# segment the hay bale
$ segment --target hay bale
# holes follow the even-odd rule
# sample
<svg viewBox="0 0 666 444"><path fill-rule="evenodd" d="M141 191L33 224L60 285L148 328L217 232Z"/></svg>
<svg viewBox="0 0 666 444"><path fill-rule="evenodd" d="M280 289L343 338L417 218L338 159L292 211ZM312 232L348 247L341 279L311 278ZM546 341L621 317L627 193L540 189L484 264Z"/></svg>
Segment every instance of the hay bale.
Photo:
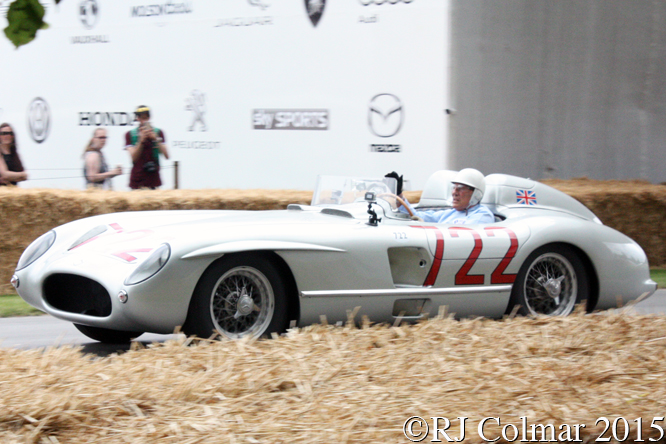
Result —
<svg viewBox="0 0 666 444"><path fill-rule="evenodd" d="M466 442L481 442L476 427L484 417L500 417L503 424L520 424L520 416L526 416L531 424L586 424L580 438L589 443L603 431L603 423L594 425L599 417L623 417L630 423L632 439L636 432L635 418L643 418L642 439L659 436L648 424L666 411L666 369L666 318L617 314L587 315L580 313L564 318L540 319L470 320L436 319L411 326L392 327L364 324L362 328L314 326L292 331L276 340L204 342L192 346L184 340L151 345L101 359L80 355L80 349L66 347L24 351L0 348L0 438L1 442L78 443L98 442L187 443L216 442L283 443L330 443L407 442L402 429L408 417L447 417L453 421L451 436L459 437L457 417L466 416ZM499 428L491 423L483 429L488 437L499 436Z"/></svg>

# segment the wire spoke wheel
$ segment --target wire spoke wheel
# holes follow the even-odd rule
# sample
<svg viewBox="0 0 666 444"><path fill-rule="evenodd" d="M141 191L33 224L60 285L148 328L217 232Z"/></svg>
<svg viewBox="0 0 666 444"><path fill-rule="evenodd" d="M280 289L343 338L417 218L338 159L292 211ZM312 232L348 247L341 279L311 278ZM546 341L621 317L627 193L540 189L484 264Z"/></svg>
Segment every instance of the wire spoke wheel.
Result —
<svg viewBox="0 0 666 444"><path fill-rule="evenodd" d="M568 315L573 312L576 304L588 299L588 279L583 262L579 256L571 247L560 244L551 244L540 248L530 254L521 267L512 290L510 303L507 312L513 309L516 305L520 306L519 312L524 315L537 316L541 315L552 316Z"/></svg>
<svg viewBox="0 0 666 444"><path fill-rule="evenodd" d="M245 266L239 266L229 270L221 276L215 285L210 300L210 315L216 330L225 336L236 339L247 336L257 337L265 331L272 318L275 307L275 296L271 285L267 277L256 268Z"/></svg>
<svg viewBox="0 0 666 444"><path fill-rule="evenodd" d="M577 299L578 289L577 277L573 267L569 260L560 254L551 252L543 254L535 259L529 267L524 283L524 290L525 300L529 313L533 315L565 315L572 312Z"/></svg>

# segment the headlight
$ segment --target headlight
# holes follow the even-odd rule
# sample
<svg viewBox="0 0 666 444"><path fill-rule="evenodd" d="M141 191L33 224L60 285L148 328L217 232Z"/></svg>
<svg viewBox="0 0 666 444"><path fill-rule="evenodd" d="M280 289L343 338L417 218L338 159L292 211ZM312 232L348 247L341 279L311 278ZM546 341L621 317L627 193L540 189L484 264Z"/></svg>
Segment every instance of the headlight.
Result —
<svg viewBox="0 0 666 444"><path fill-rule="evenodd" d="M56 238L55 231L51 230L31 243L21 256L17 265L16 270L21 270L32 264L44 254L53 244Z"/></svg>
<svg viewBox="0 0 666 444"><path fill-rule="evenodd" d="M169 244L162 244L145 260L141 263L125 281L125 285L132 285L137 284L146 280L153 276L162 269L167 262L170 256L170 248Z"/></svg>

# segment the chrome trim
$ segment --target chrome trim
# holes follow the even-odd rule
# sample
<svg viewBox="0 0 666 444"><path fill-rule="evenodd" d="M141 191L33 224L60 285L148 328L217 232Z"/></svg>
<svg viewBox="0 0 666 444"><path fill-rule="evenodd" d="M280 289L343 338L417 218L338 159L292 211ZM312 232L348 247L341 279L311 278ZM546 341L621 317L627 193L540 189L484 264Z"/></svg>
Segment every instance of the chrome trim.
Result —
<svg viewBox="0 0 666 444"><path fill-rule="evenodd" d="M484 286L443 288L421 287L414 287L391 289L342 290L301 291L301 298L338 297L361 297L384 296L408 296L431 295L449 295L479 293L491 293L510 292L513 285L497 285L495 286Z"/></svg>

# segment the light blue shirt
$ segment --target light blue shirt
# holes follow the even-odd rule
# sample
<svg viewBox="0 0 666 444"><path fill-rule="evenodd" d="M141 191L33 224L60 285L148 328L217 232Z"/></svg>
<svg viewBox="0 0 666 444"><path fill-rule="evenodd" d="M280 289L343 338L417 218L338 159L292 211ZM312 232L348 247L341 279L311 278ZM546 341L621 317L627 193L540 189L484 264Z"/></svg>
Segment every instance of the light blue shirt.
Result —
<svg viewBox="0 0 666 444"><path fill-rule="evenodd" d="M431 222L443 224L486 224L495 222L495 218L492 212L485 206L478 204L463 211L459 211L453 208L442 210L436 210L416 211L405 198L405 202L414 213L416 215L420 217L426 222ZM409 213L402 205L399 210L404 213Z"/></svg>

